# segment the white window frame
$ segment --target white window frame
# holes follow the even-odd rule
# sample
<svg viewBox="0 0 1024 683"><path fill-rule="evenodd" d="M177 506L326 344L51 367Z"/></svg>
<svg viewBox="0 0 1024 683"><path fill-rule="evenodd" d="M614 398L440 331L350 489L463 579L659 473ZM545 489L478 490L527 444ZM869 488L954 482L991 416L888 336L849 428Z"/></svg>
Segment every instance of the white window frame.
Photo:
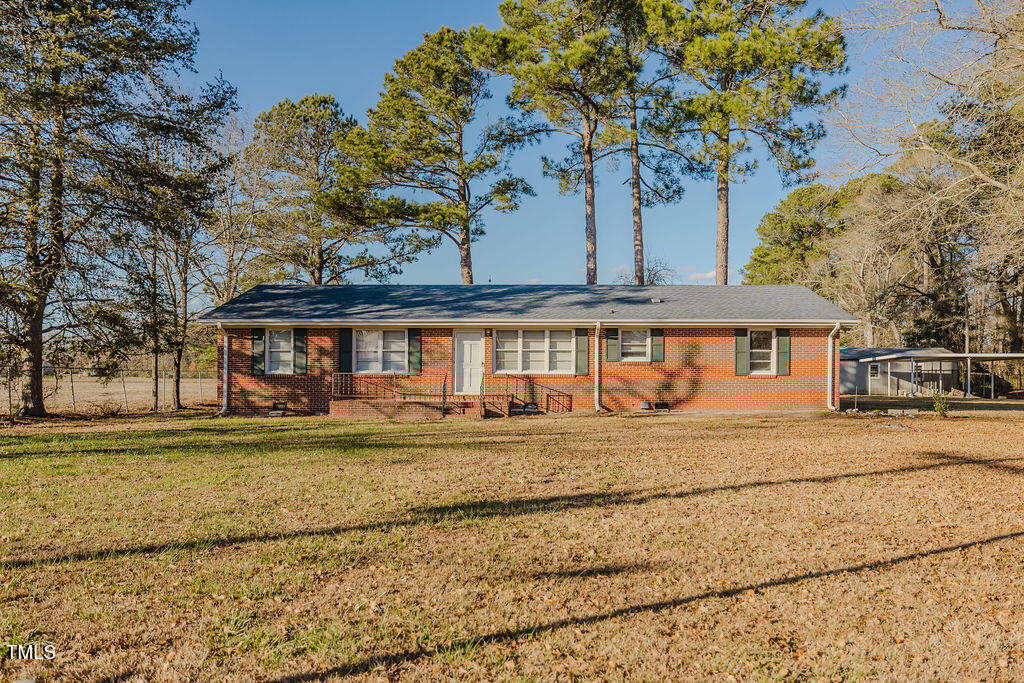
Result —
<svg viewBox="0 0 1024 683"><path fill-rule="evenodd" d="M352 330L352 342L351 363L353 374L372 375L409 375L409 335L408 328L357 328ZM368 370L358 370L357 354L358 350L357 340L359 332L373 332L380 333L377 348L377 352L381 366L380 371ZM384 352L383 345L384 331L404 331L404 369L400 371L396 370L384 370L383 366Z"/></svg>
<svg viewBox="0 0 1024 683"><path fill-rule="evenodd" d="M777 337L776 328L755 327L753 328L748 328L747 333L748 374L752 375L767 376L773 376L777 374L777 357L778 353L777 346ZM772 334L772 343L770 356L771 362L769 370L753 370L751 353L753 352L751 344L751 333L755 331L770 331Z"/></svg>
<svg viewBox="0 0 1024 683"><path fill-rule="evenodd" d="M294 334L294 328L287 328L273 327L264 329L264 375L294 375L295 363ZM271 371L271 358L270 337L272 331L281 331L285 330L289 332L289 365L287 371Z"/></svg>
<svg viewBox="0 0 1024 683"><path fill-rule="evenodd" d="M868 363L868 379L878 379L880 376L880 363ZM871 372L874 371L874 374Z"/></svg>
<svg viewBox="0 0 1024 683"><path fill-rule="evenodd" d="M619 343L618 347L619 355L619 362L632 363L632 362L641 363L647 363L651 362L652 354L651 346L652 342L651 328L645 328L627 327L625 328L619 328ZM646 349L644 358L623 358L622 331L642 331L646 333Z"/></svg>
<svg viewBox="0 0 1024 683"><path fill-rule="evenodd" d="M494 374L557 375L570 376L575 375L575 363L577 344L575 329L571 328L559 328L529 328L521 329L499 328L492 330L492 362L491 366ZM546 370L540 371L523 371L523 331L541 331L545 333L543 349L546 361ZM552 352L550 338L550 332L568 332L570 336L570 371L560 371L552 370ZM509 370L503 369L498 371L497 366L498 349L497 344L497 336L499 332L516 332L516 348L517 368Z"/></svg>

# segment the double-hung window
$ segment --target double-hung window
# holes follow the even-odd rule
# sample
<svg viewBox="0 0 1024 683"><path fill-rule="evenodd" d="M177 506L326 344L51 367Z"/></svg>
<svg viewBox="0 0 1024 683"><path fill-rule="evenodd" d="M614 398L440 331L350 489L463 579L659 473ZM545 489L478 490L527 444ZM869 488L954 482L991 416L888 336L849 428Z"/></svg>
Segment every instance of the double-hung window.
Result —
<svg viewBox="0 0 1024 683"><path fill-rule="evenodd" d="M403 374L408 372L408 347L407 330L355 330L354 338L355 372L360 373Z"/></svg>
<svg viewBox="0 0 1024 683"><path fill-rule="evenodd" d="M869 377L873 379L880 377L880 367L878 363L869 364Z"/></svg>
<svg viewBox="0 0 1024 683"><path fill-rule="evenodd" d="M292 329L280 329L268 328L267 333L266 352L267 361L266 374L292 374L294 370L294 335Z"/></svg>
<svg viewBox="0 0 1024 683"><path fill-rule="evenodd" d="M494 330L494 366L496 372L519 372L535 374L546 373L573 373L574 334L572 330Z"/></svg>
<svg viewBox="0 0 1024 683"><path fill-rule="evenodd" d="M624 361L650 361L650 329L620 329L620 359Z"/></svg>
<svg viewBox="0 0 1024 683"><path fill-rule="evenodd" d="M773 329L749 329L749 374L772 374L774 370L774 361L775 355L774 351L775 335Z"/></svg>

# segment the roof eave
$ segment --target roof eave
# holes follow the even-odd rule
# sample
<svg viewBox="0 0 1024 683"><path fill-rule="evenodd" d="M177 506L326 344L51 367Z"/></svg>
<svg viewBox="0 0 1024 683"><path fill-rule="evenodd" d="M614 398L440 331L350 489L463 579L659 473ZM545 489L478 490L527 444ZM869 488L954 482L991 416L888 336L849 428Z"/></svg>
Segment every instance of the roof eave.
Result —
<svg viewBox="0 0 1024 683"><path fill-rule="evenodd" d="M198 319L199 324L232 327L268 326L343 327L362 325L445 326L463 326L467 325L486 326L519 325L580 325L589 326L595 323L626 325L695 326L734 326L739 325L762 326L827 327L839 324L845 327L857 324L857 319L828 318L806 319L795 318L789 319L658 319L649 318L635 319L583 318L534 319L522 318L473 318L431 319L398 318L384 319L349 318L329 319L300 319L266 318L236 319L207 317Z"/></svg>

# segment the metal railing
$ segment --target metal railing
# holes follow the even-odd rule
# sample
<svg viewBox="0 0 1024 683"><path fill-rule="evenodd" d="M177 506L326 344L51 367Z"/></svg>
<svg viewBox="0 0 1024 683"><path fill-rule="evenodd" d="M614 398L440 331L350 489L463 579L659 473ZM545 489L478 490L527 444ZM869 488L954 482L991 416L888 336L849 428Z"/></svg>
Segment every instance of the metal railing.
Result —
<svg viewBox="0 0 1024 683"><path fill-rule="evenodd" d="M524 375L508 374L503 376L505 380L505 392L514 404L518 404L520 408L529 403L533 403L543 407L545 412L571 412L573 398L572 394L541 383L534 376Z"/></svg>
<svg viewBox="0 0 1024 683"><path fill-rule="evenodd" d="M444 401L448 396L448 375L418 375L382 374L378 375L349 373L332 373L332 398L343 399L438 400Z"/></svg>
<svg viewBox="0 0 1024 683"><path fill-rule="evenodd" d="M448 373L441 375L364 374L360 373L333 373L331 395L333 399L391 400L400 401L440 401L443 408L454 402L473 401L484 408L507 415L515 408L522 410L527 404L534 404L546 412L572 412L573 394L540 383L532 376L510 374L497 377L486 377L481 380L478 394L454 394Z"/></svg>

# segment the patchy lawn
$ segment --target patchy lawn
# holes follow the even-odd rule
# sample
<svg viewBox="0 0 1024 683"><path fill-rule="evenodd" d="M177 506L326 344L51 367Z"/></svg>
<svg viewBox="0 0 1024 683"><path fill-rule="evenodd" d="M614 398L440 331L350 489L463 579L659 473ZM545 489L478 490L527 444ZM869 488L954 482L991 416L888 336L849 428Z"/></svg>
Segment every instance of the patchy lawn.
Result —
<svg viewBox="0 0 1024 683"><path fill-rule="evenodd" d="M0 679L251 680L313 681L336 676L431 678L710 678L771 679L933 678L1024 679L1024 417L1013 413L962 418L770 417L573 417L427 423L349 423L320 419L244 420L132 420L20 427L0 433L0 643L54 643L58 656L50 662L14 662L0 650Z"/></svg>

